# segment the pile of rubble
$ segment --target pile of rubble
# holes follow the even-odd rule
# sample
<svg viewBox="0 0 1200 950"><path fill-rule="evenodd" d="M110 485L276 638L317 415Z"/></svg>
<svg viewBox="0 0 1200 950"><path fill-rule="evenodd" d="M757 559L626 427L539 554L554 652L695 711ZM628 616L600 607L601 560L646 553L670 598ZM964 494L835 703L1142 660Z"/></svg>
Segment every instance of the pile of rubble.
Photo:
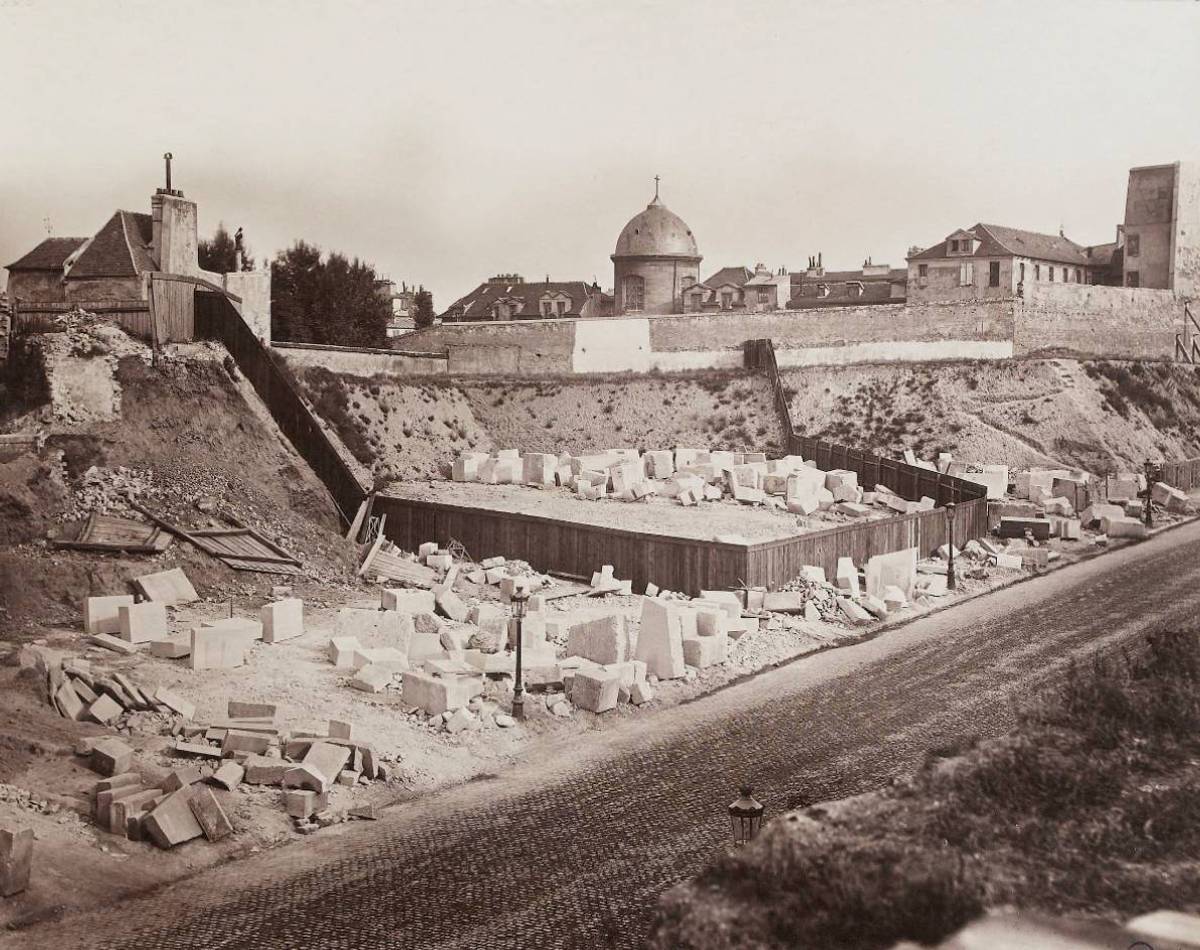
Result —
<svg viewBox="0 0 1200 950"><path fill-rule="evenodd" d="M69 506L60 517L60 521L73 521L94 512L105 514L127 514L133 512L130 501L161 498L165 496L163 489L156 485L154 473L147 470L138 470L120 466L113 468L103 468L93 465L87 469L72 492Z"/></svg>

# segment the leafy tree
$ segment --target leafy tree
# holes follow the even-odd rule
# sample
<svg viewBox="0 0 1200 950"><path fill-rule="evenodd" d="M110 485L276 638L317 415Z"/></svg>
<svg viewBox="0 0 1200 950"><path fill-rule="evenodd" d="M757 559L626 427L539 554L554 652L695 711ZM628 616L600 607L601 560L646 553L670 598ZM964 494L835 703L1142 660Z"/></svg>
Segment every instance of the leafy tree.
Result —
<svg viewBox="0 0 1200 950"><path fill-rule="evenodd" d="M198 243L198 259L201 269L216 273L230 273L238 270L236 259L236 241L220 222L212 239L201 239ZM254 260L250 255L248 246L243 243L243 258L241 270L246 271L253 270Z"/></svg>
<svg viewBox="0 0 1200 950"><path fill-rule="evenodd" d="M272 337L284 341L331 345L384 347L387 340L386 328L391 315L391 302L376 291L376 273L371 265L335 252L323 258L320 249L298 240L291 248L278 254L272 264Z"/></svg>
<svg viewBox="0 0 1200 950"><path fill-rule="evenodd" d="M423 288L416 293L414 300L414 312L413 316L415 327L419 329L428 327L433 324L435 317L432 294Z"/></svg>

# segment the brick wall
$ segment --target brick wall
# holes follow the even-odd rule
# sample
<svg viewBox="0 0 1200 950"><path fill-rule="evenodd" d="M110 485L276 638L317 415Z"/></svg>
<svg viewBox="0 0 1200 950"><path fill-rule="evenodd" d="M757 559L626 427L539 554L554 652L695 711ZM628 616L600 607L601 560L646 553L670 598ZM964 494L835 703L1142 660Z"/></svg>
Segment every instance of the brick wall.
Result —
<svg viewBox="0 0 1200 950"><path fill-rule="evenodd" d="M1014 354L1020 356L1047 350L1063 350L1085 356L1139 359L1171 359L1174 351L1175 323L1182 317L1182 308L1172 291L1085 285L1027 285L1024 301L1017 304L1015 315Z"/></svg>

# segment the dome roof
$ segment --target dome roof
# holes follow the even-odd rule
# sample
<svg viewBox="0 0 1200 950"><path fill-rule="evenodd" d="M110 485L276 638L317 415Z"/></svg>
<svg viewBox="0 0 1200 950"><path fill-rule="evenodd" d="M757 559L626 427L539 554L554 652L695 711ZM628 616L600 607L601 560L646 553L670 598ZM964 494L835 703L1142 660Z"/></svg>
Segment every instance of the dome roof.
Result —
<svg viewBox="0 0 1200 950"><path fill-rule="evenodd" d="M618 239L613 257L666 256L697 259L701 257L695 238L686 223L662 204L657 195L645 210L636 215L626 224Z"/></svg>

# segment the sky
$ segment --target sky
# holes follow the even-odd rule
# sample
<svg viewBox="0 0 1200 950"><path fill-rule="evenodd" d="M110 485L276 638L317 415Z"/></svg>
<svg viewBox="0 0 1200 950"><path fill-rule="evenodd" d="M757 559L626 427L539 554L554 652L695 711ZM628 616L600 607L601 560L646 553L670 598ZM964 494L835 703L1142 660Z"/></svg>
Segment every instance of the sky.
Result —
<svg viewBox="0 0 1200 950"><path fill-rule="evenodd" d="M664 203L690 224L704 256L702 276L728 265L800 268L819 251L827 269L856 268L867 258L900 267L910 245L929 245L976 221L1065 234L1082 244L1109 242L1122 215L1129 167L1200 158L1200 2L853 2L553 2L525 0L398 2L0 0L0 263L13 262L47 234L88 237L118 208L145 211L163 175L161 154L172 151L174 185L198 203L201 235L241 225L252 253L269 256L299 239L372 262L381 275L431 288L439 311L494 273L612 284L611 254L621 227L651 199L657 174Z"/></svg>

